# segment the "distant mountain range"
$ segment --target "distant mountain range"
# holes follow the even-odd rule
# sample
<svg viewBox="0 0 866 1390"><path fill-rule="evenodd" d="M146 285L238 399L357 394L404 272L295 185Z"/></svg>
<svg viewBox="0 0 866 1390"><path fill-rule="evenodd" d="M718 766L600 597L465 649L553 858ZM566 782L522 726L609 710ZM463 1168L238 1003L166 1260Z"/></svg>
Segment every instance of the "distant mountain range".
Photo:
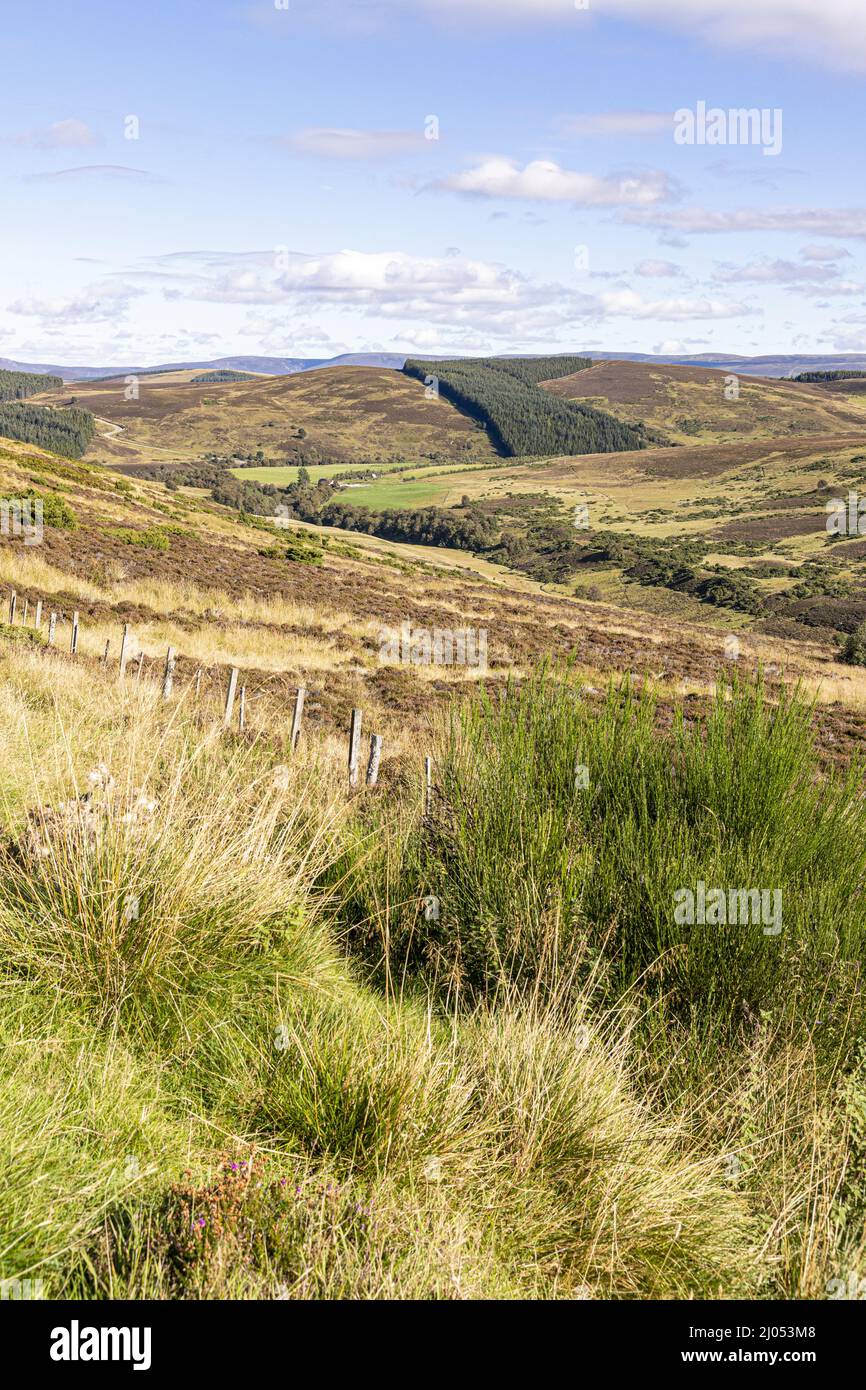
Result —
<svg viewBox="0 0 866 1390"><path fill-rule="evenodd" d="M597 360L622 360L669 365L689 365L723 370L746 375L766 377L792 377L806 371L821 370L866 369L866 354L779 354L752 356L710 353L675 356L639 353L586 351L585 355Z"/></svg>
<svg viewBox="0 0 866 1390"><path fill-rule="evenodd" d="M401 369L408 354L386 353L357 353L322 359L291 357L239 356L168 363L150 366L107 366L97 367L21 362L0 357L0 369L59 375L67 381L88 380L110 376L150 374L161 371L226 369L273 375L286 375L328 367L351 365ZM737 354L656 355L643 353L586 351L583 355L599 360L622 360L670 365L693 365L762 377L789 377L812 370L866 369L866 354L782 354L751 357ZM422 359L433 354L410 354Z"/></svg>
<svg viewBox="0 0 866 1390"><path fill-rule="evenodd" d="M145 367L140 365L76 366L43 363L35 364L0 358L0 369L58 375L67 381L86 380L115 376L152 374L167 371L225 369L275 375L288 375L321 367L345 365L378 366L401 369L407 354L347 354L328 359L285 357L241 356L163 363Z"/></svg>

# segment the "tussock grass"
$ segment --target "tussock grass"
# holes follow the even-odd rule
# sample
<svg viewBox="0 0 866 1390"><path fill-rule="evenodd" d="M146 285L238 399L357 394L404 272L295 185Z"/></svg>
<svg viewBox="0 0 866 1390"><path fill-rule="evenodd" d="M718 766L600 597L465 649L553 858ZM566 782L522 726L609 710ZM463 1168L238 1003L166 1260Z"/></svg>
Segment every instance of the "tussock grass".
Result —
<svg viewBox="0 0 866 1390"><path fill-rule="evenodd" d="M49 990L32 985L11 973L3 976L3 1004L0 1013L0 1151L6 1176L0 1192L0 1268L4 1279L43 1278L47 1297L61 1290L64 1275L109 1212L119 1203L140 1201L139 1195L164 1184L166 1172L201 1162L208 1149L195 1121L176 1108L158 1069L116 1035L96 1032L88 1018Z"/></svg>
<svg viewBox="0 0 866 1390"><path fill-rule="evenodd" d="M596 1010L625 1009L632 1020L631 1065L662 1102L686 1116L697 1146L725 1159L730 1180L762 1222L761 1287L777 1296L821 1296L835 1260L857 1270L864 1260L864 1230L852 1197L862 1182L850 1112L850 1086L864 1104L857 1059L863 1033L864 907L854 887L864 876L863 768L819 776L812 739L810 704L795 690L769 700L760 682L721 686L707 718L697 724L679 708L669 729L661 729L651 692L613 686L600 713L582 700L579 682L545 672L500 694L457 706L440 734L433 814L425 819L420 795L398 816L364 815L345 854L352 865L346 909L350 938L389 990L418 975L443 999L495 1000L515 987L557 999L564 984ZM677 892L700 883L725 889L767 888L781 891L781 931L760 920L720 923L676 920ZM576 784L575 766L586 767L587 777Z"/></svg>
<svg viewBox="0 0 866 1390"><path fill-rule="evenodd" d="M860 911L828 877L860 863L863 826L858 776L816 781L803 702L768 705L760 689L733 688L700 729L682 717L660 734L649 697L612 689L604 712L592 719L573 682L544 673L496 699L463 704L440 734L434 814L428 821L410 763L386 795L346 796L343 746L326 740L280 768L268 746L222 735L181 698L167 706L153 692L19 647L4 652L0 690L0 964L6 985L0 1010L0 1139L13 1179L0 1199L0 1275L44 1277L49 1296L366 1298L823 1296L827 1279L860 1266L866 1169L856 972ZM777 939L744 928L675 930L668 913L672 884L769 870L784 891L804 894ZM591 769L588 788L574 787L576 755ZM430 894L438 898L439 920L423 915Z"/></svg>

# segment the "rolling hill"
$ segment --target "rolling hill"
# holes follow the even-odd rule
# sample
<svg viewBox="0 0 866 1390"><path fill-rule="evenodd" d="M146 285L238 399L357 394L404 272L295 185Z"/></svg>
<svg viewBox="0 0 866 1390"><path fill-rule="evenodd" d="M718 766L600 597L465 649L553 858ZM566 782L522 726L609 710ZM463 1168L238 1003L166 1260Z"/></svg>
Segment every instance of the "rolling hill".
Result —
<svg viewBox="0 0 866 1390"><path fill-rule="evenodd" d="M675 620L752 630L793 640L839 640L866 617L866 592L858 537L828 544L826 501L863 485L866 396L841 392L838 383L805 384L739 376L737 399L726 399L727 375L715 369L610 361L573 368L574 359L511 360L500 367L481 364L481 377L505 385L501 408L517 419L538 398L595 408L646 447L602 454L561 450L547 458L502 459L482 427L441 394L429 398L420 380L382 368L330 367L314 373L210 383L194 382L195 370L141 377L138 400L125 401L123 379L85 383L31 399L63 407L73 398L96 415L98 433L86 457L130 474L143 473L249 513L273 515L280 510L319 533L378 536L436 556L438 547L463 547L463 565L522 574L531 582ZM294 495L300 463L309 468L312 492ZM571 373L535 383L541 372L555 369ZM664 433L674 442L665 448L652 441ZM584 535L573 518L585 508Z"/></svg>
<svg viewBox="0 0 866 1390"><path fill-rule="evenodd" d="M188 361L153 364L148 366L130 365L97 367L76 365L38 365L21 363L11 359L0 358L0 368L31 373L46 372L59 375L66 381L90 380L113 376L159 372L217 369L222 368L254 372L270 375L286 375L330 365L346 365L403 367L404 354L372 353L349 353L327 359L291 356L238 355Z"/></svg>
<svg viewBox="0 0 866 1390"><path fill-rule="evenodd" d="M578 373L590 366L590 358L561 356L536 358L493 358L428 360L406 359L404 374L435 385L437 392L484 426L492 443L503 456L551 455L562 452L605 452L643 447L648 441L643 425L628 425L588 405L555 398L539 389L541 381Z"/></svg>
<svg viewBox="0 0 866 1390"><path fill-rule="evenodd" d="M39 1274L49 1298L549 1298L760 1296L821 1299L862 1225L849 1171L860 1151L845 1129L855 1093L836 1084L842 1045L859 1057L863 1030L855 947L866 927L852 883L863 876L864 805L859 781L842 776L864 737L863 672L842 665L819 629L779 642L731 610L640 611L631 594L668 593L622 577L637 532L671 559L684 523L695 538L814 505L794 490L857 468L852 437L828 435L520 462L462 474L501 520L566 505L593 480L613 497L592 499L590 549L609 593L583 601L489 558L296 523L284 530L199 495L0 439L0 497L44 501L42 543L0 533L0 741L4 750L0 938L7 975L0 1041L8 1146L23 1177L0 1201L9 1279ZM670 910L683 882L735 882L760 845L761 877L784 901L784 934L680 925ZM393 657L404 632L484 635L484 663ZM383 742L376 784L346 777L349 711ZM734 1187L729 1159L743 1150L743 1095L762 1149ZM560 556L579 533L561 515L552 541ZM301 739L292 736L297 687L307 691ZM623 535L623 554L601 555L611 526ZM225 717L233 667L244 699ZM755 1019L776 1020L770 1046L756 1036ZM799 677L817 699L814 710L789 689ZM126 627L129 663L121 676L117 653ZM221 389L275 392L270 380ZM751 543L732 535L730 559Z"/></svg>
<svg viewBox="0 0 866 1390"><path fill-rule="evenodd" d="M57 374L66 381L89 380L126 374L227 368L271 375L282 375L334 366L375 366L401 370L408 358L431 359L442 354L370 352L340 354L326 359L296 356L237 355L189 361L156 363L147 366L111 364L107 366L35 364L0 357L0 368L20 372ZM804 371L819 369L866 369L866 354L783 354L756 356L716 353L666 355L653 353L605 352L585 350L585 355L597 361L613 360L641 362L653 365L690 365L737 372L760 377L792 378Z"/></svg>
<svg viewBox="0 0 866 1390"><path fill-rule="evenodd" d="M95 664L128 621L150 670L158 670L169 642L177 648L179 680L202 665L216 693L232 664L239 666L257 712L250 718L282 729L289 715L293 685L300 679L316 691L309 718L326 729L340 724L349 706L361 703L398 739L427 723L427 698L438 702L478 672L461 668L388 668L378 660L381 625L484 629L490 634L486 679L495 685L546 657L571 658L596 682L615 672L651 673L663 693L708 687L726 668L723 632L739 629L748 658L784 662L787 676L823 686L823 699L846 692L854 703L862 684L858 671L834 663L835 646L816 628L803 627L781 648L731 611L634 603L617 570L601 565L600 580L608 595L576 600L564 586L544 586L525 573L465 552L391 542L360 533L295 523L286 531L237 514L185 489L169 494L161 484L119 477L95 464L59 458L32 446L0 439L0 495L62 499L58 525L46 520L44 540L34 548L15 535L0 534L0 582L33 607L40 596L68 621L74 609L81 613L80 654ZM493 506L519 510L519 500L544 492L570 507L575 495L592 496L593 525L668 542L685 520L691 535L711 537L736 516L728 510L713 523L682 500L725 485L752 459L754 477L773 450L754 445L719 447L713 474L676 473L692 451L673 448L518 466L510 477L481 473ZM741 480L735 485L746 504L756 484ZM772 512L787 535L789 511L780 506ZM609 465L624 475L612 490ZM780 460L776 481L783 483L785 465ZM669 491L666 516L660 499ZM62 522L69 511L75 527Z"/></svg>
<svg viewBox="0 0 866 1390"><path fill-rule="evenodd" d="M728 400L725 393L729 372L698 366L659 365L625 360L602 361L584 371L544 383L545 389L556 396L596 407L630 424L643 424L668 436L674 442L718 442L848 431L866 423L866 409L860 401L846 399L852 392L828 392L825 387L737 374L737 397Z"/></svg>
<svg viewBox="0 0 866 1390"><path fill-rule="evenodd" d="M115 467L200 460L209 453L225 456L255 454L260 448L270 460L336 463L361 461L369 464L452 457L467 461L493 460L495 453L482 429L443 399L428 399L422 384L387 369L349 366L323 369L317 372L239 382L195 384L196 371L149 374L138 379L138 400L125 400L124 378L82 383L37 398L39 402L60 405L73 400L96 415L99 429L88 457Z"/></svg>

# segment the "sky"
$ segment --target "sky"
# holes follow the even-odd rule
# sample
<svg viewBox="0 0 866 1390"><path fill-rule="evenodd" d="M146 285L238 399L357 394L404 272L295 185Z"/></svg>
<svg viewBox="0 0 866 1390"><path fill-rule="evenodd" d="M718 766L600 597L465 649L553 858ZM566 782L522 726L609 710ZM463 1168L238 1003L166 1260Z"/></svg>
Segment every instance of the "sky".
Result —
<svg viewBox="0 0 866 1390"><path fill-rule="evenodd" d="M865 0L152 0L136 7L109 0L41 0L40 5L6 6L0 38L0 166L3 254L0 260L0 356L30 362L110 366L238 355L329 357L343 352L524 353L599 351L764 353L866 351L866 188L863 128L866 32Z"/></svg>

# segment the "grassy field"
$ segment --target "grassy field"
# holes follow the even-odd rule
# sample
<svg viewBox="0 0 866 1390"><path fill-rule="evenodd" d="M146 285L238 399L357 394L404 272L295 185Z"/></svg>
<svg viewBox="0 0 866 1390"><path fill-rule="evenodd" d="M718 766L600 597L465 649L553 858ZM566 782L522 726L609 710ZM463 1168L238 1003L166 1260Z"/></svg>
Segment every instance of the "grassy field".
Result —
<svg viewBox="0 0 866 1390"><path fill-rule="evenodd" d="M77 404L95 413L99 431L86 457L112 466L197 461L207 453L228 456L236 452L253 454L260 448L268 459L303 457L308 464L364 460L370 464L419 460L432 456L492 461L496 456L483 431L443 400L426 398L424 385L385 368L339 367L281 377L264 377L242 382L194 384L194 372L143 375L138 379L139 399L126 400L124 379L82 383L33 398L38 403L60 404L74 395Z"/></svg>
<svg viewBox="0 0 866 1390"><path fill-rule="evenodd" d="M206 453L263 452L269 461L306 448L312 482L358 472L334 487L340 500L373 510L459 507L464 497L499 520L500 553L438 559L489 576L494 560L515 569L509 558L524 541L539 558L523 568L550 591L583 596L677 621L755 627L770 635L842 640L866 615L862 544L858 535L830 546L826 528L826 503L864 485L863 394L780 380L740 377L735 400L725 398L726 375L703 368L669 368L640 363L604 362L544 387L598 403L620 418L642 422L678 443L620 454L507 461L495 458L484 433L443 400L427 401L421 383L383 369L350 368L198 387L182 372L142 379L140 400L125 402L119 381L76 386L102 423L92 460L118 464L201 462ZM628 563L561 565L555 555L580 508L585 508L586 529L656 545L690 541L714 572L740 575L748 600L735 599L727 620L690 593L648 582L635 584ZM285 486L297 480L296 460L272 466L230 469L239 481ZM538 498L545 499L548 526L560 528L559 538L539 534Z"/></svg>
<svg viewBox="0 0 866 1390"><path fill-rule="evenodd" d="M465 490L464 485L473 471L462 472L459 468L445 469L437 466L424 469L415 467L389 471L376 477L357 482L344 481L342 494L354 503L380 510L387 507L449 506L459 501ZM233 475L241 479L284 487L297 481L297 467L233 468ZM332 465L308 469L313 485L321 478L331 478L346 471L344 466ZM490 476L490 470L482 469L485 479Z"/></svg>
<svg viewBox="0 0 866 1390"><path fill-rule="evenodd" d="M643 423L661 432L674 443L721 443L753 438L777 438L851 430L866 423L866 403L855 394L827 390L825 386L746 376L736 377L715 369L666 365L655 368L650 364L615 360L601 362L574 375L544 383L545 389L566 399L585 402L630 423Z"/></svg>
<svg viewBox="0 0 866 1390"><path fill-rule="evenodd" d="M472 701L430 730L437 782L433 817L425 819L418 756L382 792L346 797L342 748L311 738L289 763L264 742L224 736L182 691L166 706L151 683L136 684L0 634L3 859L0 893L2 1145L17 1175L0 1198L5 1277L42 1279L49 1298L640 1298L825 1297L829 1279L863 1267L862 999L850 983L864 928L845 885L863 857L862 801L853 781L814 781L808 710L794 701L773 717L749 687L708 711L705 736L689 720L658 739L651 703L612 691L599 717L588 718L573 678L545 676L493 704ZM672 919L672 893L695 876L740 882L745 867L782 885L787 925L782 939L743 929L684 931ZM822 936L806 957L801 947L820 899ZM574 751L593 770L585 792L574 795Z"/></svg>
<svg viewBox="0 0 866 1390"><path fill-rule="evenodd" d="M0 446L0 495L53 497L40 546L6 534L0 541L0 1144L16 1176L0 1197L4 1278L42 1278L47 1296L190 1298L826 1298L829 1280L863 1274L866 1173L863 962L866 921L852 886L865 872L861 747L866 719L866 679L819 640L783 642L742 628L736 661L725 644L739 615L712 613L716 625L597 601L580 603L475 557L302 525L285 535L191 495L9 443ZM677 920L676 895L703 882L780 893L780 932L759 921L720 927ZM402 627L485 630L485 667L382 661L382 633ZM378 787L348 791L345 732L353 706L385 741ZM512 491L547 471L550 487L570 488L581 460L519 466L508 480ZM247 689L246 730L221 728L229 667ZM686 449L663 451L620 486L650 487L681 458L692 489ZM297 685L308 688L303 738L293 756L288 735ZM122 684L115 666L122 624L130 624L130 667ZM178 652L172 699L159 698L167 646ZM434 800L425 808L423 755L434 759ZM48 612L59 613L56 649L44 647ZM68 655L71 613L80 614L79 651Z"/></svg>
<svg viewBox="0 0 866 1390"><path fill-rule="evenodd" d="M0 536L0 584L30 602L31 617L39 597L58 609L66 634L73 609L80 611L82 651L96 659L127 621L148 663L159 665L169 642L176 647L185 673L202 666L217 688L228 666L238 665L250 690L252 723L289 720L293 682L306 679L318 690L309 717L329 728L351 703L360 703L400 737L424 724L407 672L381 668L377 634L408 619L416 627L488 631L488 681L499 682L549 655L575 660L593 683L628 670L650 678L667 694L710 690L727 667L725 633L739 633L744 663L773 662L792 679L803 679L823 702L862 709L866 687L859 669L838 664L838 651L819 629L802 628L783 640L759 632L749 615L700 604L687 596L625 582L615 564L592 573L599 595L575 602L561 585L545 585L469 552L396 544L359 533L298 524L290 534L309 537L308 564L281 552L290 539L264 522L254 528L201 495L166 491L161 485L121 479L92 464L62 462L22 444L0 446L0 496L57 495L74 511L76 531L47 526L40 546ZM536 487L539 473L550 476L544 487L573 487L572 470L581 460L518 469L510 489ZM457 666L416 672L437 701L465 683L467 673ZM634 486L659 487L657 481L638 479ZM458 485L467 486L481 474L466 474Z"/></svg>

